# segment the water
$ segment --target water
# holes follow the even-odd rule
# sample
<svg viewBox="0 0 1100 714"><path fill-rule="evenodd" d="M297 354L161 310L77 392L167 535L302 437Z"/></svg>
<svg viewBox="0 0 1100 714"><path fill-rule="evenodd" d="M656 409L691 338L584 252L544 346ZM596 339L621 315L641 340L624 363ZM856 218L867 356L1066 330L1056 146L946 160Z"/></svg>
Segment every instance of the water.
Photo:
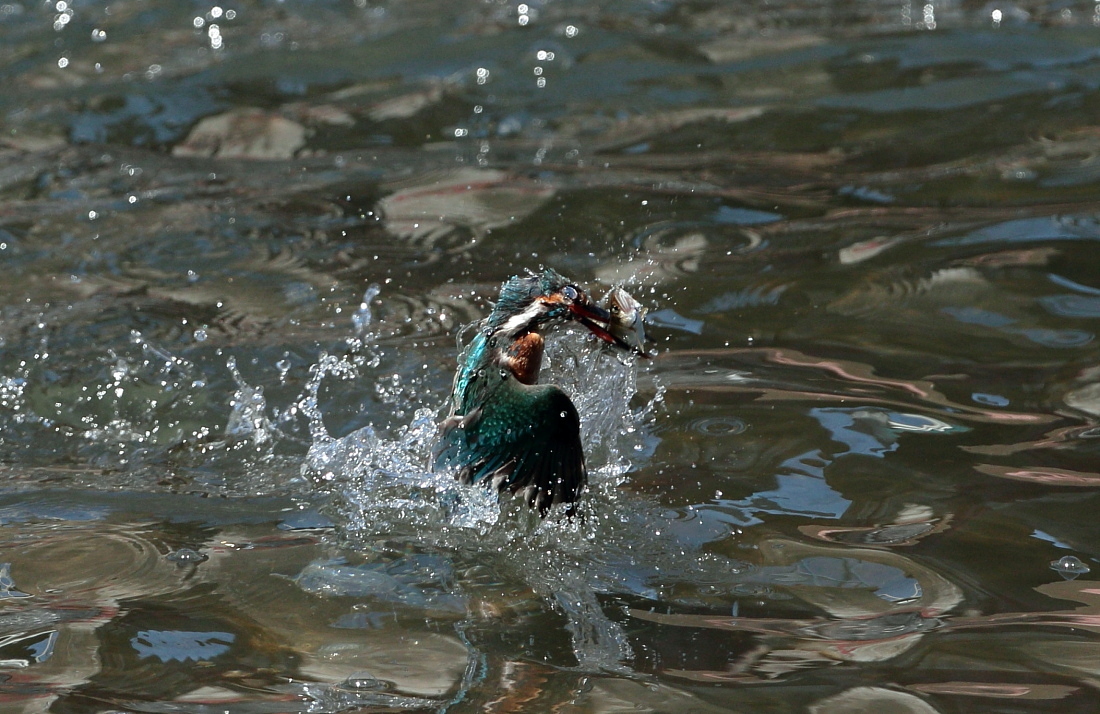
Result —
<svg viewBox="0 0 1100 714"><path fill-rule="evenodd" d="M746 6L701 2L240 2L202 5L126 0L110 4L0 2L0 472L0 697L13 712L653 711L658 712L1095 712L1097 495L1100 135L1097 130L1100 22L1095 3L816 2ZM648 308L654 360L616 360L578 332L551 338L543 377L572 394L582 418L591 481L575 519L536 515L428 471L430 443L447 401L464 327L484 316L502 280L543 263L600 293L621 282Z"/></svg>

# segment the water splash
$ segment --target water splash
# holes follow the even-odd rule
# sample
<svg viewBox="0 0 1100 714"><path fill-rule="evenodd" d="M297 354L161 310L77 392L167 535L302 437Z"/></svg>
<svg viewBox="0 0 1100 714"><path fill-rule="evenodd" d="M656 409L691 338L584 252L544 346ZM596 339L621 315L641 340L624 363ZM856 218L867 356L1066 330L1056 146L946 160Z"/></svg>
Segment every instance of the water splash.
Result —
<svg viewBox="0 0 1100 714"><path fill-rule="evenodd" d="M655 440L644 426L650 422L664 399L665 389L658 383L654 396L642 406L635 408L633 403L638 390L639 365L634 357L622 358L620 354L602 346L594 339L576 330L552 336L547 342L544 364L545 381L557 384L571 397L581 416L582 436L590 472L597 478L614 481L633 468L632 459L652 454Z"/></svg>
<svg viewBox="0 0 1100 714"><path fill-rule="evenodd" d="M365 292L359 308L352 316L352 322L356 335L360 337L365 336L368 332L373 321L373 317L371 309L371 303L381 292L381 288L376 284L371 284Z"/></svg>
<svg viewBox="0 0 1100 714"><path fill-rule="evenodd" d="M49 418L36 413L28 395L28 388L37 372L42 370L42 365L49 359L48 338L44 332L46 323L39 321L36 325L37 330L43 331L37 342L37 346L19 362L10 376L0 376L0 406L13 425L37 424L50 426Z"/></svg>
<svg viewBox="0 0 1100 714"><path fill-rule="evenodd" d="M0 409L11 412L11 418L17 423L21 423L29 419L34 420L35 416L26 410L26 401L24 395L27 385L26 367L19 370L14 376L8 376L0 377Z"/></svg>
<svg viewBox="0 0 1100 714"><path fill-rule="evenodd" d="M435 411L427 408L417 409L412 420L391 438L380 437L374 426L369 425L340 438L334 438L325 427L317 396L325 378L352 379L360 374L354 356L323 355L313 368L302 399L298 403L299 410L307 418L312 442L302 466L302 473L321 489L339 496L343 504L343 520L348 531L360 538L418 528L426 522L448 524L457 528L479 527L496 519L495 503L476 490L462 489L452 478L429 472L427 459L435 432Z"/></svg>
<svg viewBox="0 0 1100 714"><path fill-rule="evenodd" d="M353 322L356 336L348 341L349 352L339 356L324 353L313 367L297 408L308 421L311 441L301 472L319 491L332 495L348 548L371 553L388 552L398 547L440 555L460 567L477 567L510 582L521 581L566 618L574 654L581 670L625 672L633 656L625 631L603 611L600 595L625 589L652 594L642 579L621 578L605 562L607 542L637 542L651 535L634 532L639 526L648 531L647 518L627 518L615 513L616 487L639 455L653 447L646 427L664 392L637 409L631 404L637 390L637 365L634 360L620 360L574 332L557 335L548 340L543 380L560 385L573 399L582 418L582 439L588 459L591 485L574 520L557 513L543 520L514 499L499 498L488 490L460 485L449 475L430 472L429 456L440 414L438 407L417 406L404 387L405 377L399 370L387 375L388 357L379 348L369 305L379 293L372 286ZM352 380L360 377L364 363L376 368L383 382L391 382L391 395L413 414L411 420L392 429L372 424L337 439L329 431L318 403L324 380ZM305 579L313 587L337 587L338 574L330 565L316 564ZM468 595L460 590L452 594L464 601ZM318 575L326 576L325 585L317 585Z"/></svg>
<svg viewBox="0 0 1100 714"><path fill-rule="evenodd" d="M225 430L226 436L233 440L249 440L255 447L273 442L275 430L266 413L267 405L262 387L252 387L245 381L237 367L236 359L232 356L227 359L227 366L237 387L230 403L231 410Z"/></svg>

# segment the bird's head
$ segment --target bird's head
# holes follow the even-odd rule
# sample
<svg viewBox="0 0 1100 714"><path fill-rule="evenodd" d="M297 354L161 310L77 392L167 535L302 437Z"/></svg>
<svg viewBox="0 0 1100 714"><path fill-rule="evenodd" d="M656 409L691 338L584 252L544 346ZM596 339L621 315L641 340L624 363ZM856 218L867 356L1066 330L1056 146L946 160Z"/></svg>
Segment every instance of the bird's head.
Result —
<svg viewBox="0 0 1100 714"><path fill-rule="evenodd" d="M631 346L607 330L612 318L611 313L591 300L584 290L552 269L546 269L540 272L511 278L503 285L497 302L488 320L487 331L491 334L515 337L528 332L537 332L545 328L572 320L580 323L606 342L631 351Z"/></svg>

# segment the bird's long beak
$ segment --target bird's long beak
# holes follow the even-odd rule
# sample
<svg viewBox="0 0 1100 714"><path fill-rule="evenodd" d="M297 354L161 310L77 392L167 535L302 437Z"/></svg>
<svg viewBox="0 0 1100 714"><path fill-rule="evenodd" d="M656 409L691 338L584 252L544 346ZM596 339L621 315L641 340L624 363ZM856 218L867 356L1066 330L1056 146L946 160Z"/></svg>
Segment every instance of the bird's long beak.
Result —
<svg viewBox="0 0 1100 714"><path fill-rule="evenodd" d="M601 339L611 344L616 344L617 340L607 329L611 320L611 315L609 311L586 300L584 302L576 301L571 304L569 308L575 319L586 327Z"/></svg>

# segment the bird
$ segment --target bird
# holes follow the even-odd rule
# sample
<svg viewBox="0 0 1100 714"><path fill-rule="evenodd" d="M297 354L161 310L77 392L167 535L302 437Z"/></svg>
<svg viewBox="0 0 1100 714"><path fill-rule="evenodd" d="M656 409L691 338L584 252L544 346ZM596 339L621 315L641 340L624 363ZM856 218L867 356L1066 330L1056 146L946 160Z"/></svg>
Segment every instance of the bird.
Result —
<svg viewBox="0 0 1100 714"><path fill-rule="evenodd" d="M556 385L538 383L546 331L572 321L583 325L604 342L624 350L644 354L624 333L632 323L618 318L618 303L611 301L616 314L594 303L581 287L550 268L511 277L502 286L495 305L459 359L453 387L449 415L440 423L434 451L434 470L450 470L460 483L482 485L500 493L521 494L524 502L544 516L556 504L567 504L570 515L588 479L580 434L580 417L571 399Z"/></svg>

